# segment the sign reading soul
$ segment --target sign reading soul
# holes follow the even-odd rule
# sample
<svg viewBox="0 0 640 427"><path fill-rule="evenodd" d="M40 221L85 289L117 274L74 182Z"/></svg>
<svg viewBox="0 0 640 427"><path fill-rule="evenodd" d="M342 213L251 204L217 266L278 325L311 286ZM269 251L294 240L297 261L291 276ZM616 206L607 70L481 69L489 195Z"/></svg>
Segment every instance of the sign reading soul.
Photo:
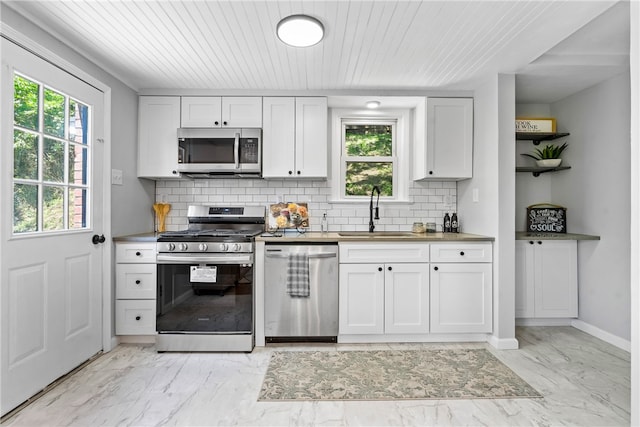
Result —
<svg viewBox="0 0 640 427"><path fill-rule="evenodd" d="M534 233L566 233L566 208L560 206L548 204L537 204L527 207L527 231Z"/></svg>

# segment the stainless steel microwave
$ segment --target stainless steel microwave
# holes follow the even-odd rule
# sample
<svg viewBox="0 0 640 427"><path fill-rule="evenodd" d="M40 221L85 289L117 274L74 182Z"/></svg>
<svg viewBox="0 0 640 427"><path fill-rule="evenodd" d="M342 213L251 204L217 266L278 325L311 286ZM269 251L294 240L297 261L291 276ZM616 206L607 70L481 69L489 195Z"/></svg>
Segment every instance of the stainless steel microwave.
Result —
<svg viewBox="0 0 640 427"><path fill-rule="evenodd" d="M262 163L261 129L251 128L226 128L222 129L218 128L213 129L203 128L179 128L178 133L178 171L184 174L231 175L261 177Z"/></svg>

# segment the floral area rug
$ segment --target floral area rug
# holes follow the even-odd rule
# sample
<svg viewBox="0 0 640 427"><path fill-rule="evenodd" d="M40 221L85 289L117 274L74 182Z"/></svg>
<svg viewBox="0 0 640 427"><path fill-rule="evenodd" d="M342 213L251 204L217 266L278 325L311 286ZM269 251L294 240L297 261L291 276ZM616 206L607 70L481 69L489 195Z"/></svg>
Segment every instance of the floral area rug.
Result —
<svg viewBox="0 0 640 427"><path fill-rule="evenodd" d="M258 399L260 401L297 400L382 400L405 399L482 399L505 398L541 398L540 394L485 349L446 349L442 350L380 351L353 351L273 352Z"/></svg>

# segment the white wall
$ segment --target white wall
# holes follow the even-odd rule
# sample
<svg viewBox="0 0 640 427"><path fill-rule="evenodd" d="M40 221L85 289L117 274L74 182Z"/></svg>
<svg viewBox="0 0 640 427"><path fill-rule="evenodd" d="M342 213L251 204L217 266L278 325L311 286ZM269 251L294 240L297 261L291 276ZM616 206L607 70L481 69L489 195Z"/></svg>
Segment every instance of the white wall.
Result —
<svg viewBox="0 0 640 427"><path fill-rule="evenodd" d="M513 75L498 75L479 85L474 94L474 164L473 179L458 182L458 210L465 213L464 231L492 236L496 239L494 243L493 335L492 344L500 348L517 348L517 342L515 338L515 272L514 268L515 238L514 212L515 196L515 136L515 79ZM478 202L473 201L475 191L478 195Z"/></svg>
<svg viewBox="0 0 640 427"><path fill-rule="evenodd" d="M640 281L640 263L637 262L640 257L640 2L630 2L630 37L631 117L631 188L630 196L631 202L631 266L630 282L631 294L631 394L631 414L630 425L640 425L640 292L638 288Z"/></svg>
<svg viewBox="0 0 640 427"><path fill-rule="evenodd" d="M573 232L601 235L601 240L596 242L580 242L578 251L579 307L579 319L589 324L626 340L630 339L630 201L630 75L625 73L551 105L552 116L557 118L559 130L570 132L569 148L563 156L572 168L553 177L551 188L552 199L567 208L568 231Z"/></svg>
<svg viewBox="0 0 640 427"><path fill-rule="evenodd" d="M133 90L109 74L42 30L2 3L0 7L0 14L2 21L29 38L111 88L111 139L110 143L112 163L112 167L124 171L124 186L111 186L111 229L112 235L122 235L153 230L151 210L154 193L154 183L150 181L142 181L136 178L137 132L137 93Z"/></svg>

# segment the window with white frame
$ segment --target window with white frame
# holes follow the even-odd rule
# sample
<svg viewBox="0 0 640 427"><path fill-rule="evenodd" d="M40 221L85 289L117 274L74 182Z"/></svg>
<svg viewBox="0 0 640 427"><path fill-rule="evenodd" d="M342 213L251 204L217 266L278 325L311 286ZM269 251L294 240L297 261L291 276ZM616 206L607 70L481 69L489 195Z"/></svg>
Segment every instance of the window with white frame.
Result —
<svg viewBox="0 0 640 427"><path fill-rule="evenodd" d="M408 202L408 196L410 169L409 165L411 112L405 109L371 111L350 109L333 109L332 110L332 138L333 142L332 159L332 202L360 202L370 196L373 186L378 185L381 190L381 201L390 202Z"/></svg>
<svg viewBox="0 0 640 427"><path fill-rule="evenodd" d="M13 234L84 229L89 228L88 215L89 185L88 181L90 146L88 138L90 107L31 78L16 74L14 79L13 174Z"/></svg>

